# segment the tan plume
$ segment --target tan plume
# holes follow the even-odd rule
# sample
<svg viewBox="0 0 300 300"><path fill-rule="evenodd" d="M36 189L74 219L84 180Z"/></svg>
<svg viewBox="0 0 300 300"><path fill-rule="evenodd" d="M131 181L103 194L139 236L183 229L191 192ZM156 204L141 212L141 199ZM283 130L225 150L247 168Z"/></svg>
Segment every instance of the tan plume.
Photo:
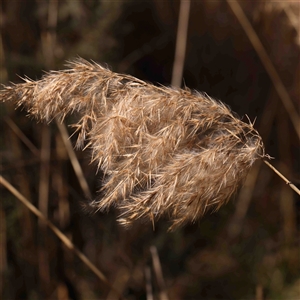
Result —
<svg viewBox="0 0 300 300"><path fill-rule="evenodd" d="M52 71L36 82L26 79L24 83L7 86L0 92L0 101L12 101L25 106L30 114L42 120L51 121L55 116L63 120L67 114L77 112L80 117L78 123L74 124L78 132L77 147L89 146L92 150L92 159L105 174L103 186L101 190L101 199L92 201L97 210L104 210L113 205L121 210L119 221L124 225L130 225L134 220L146 217L153 221L166 214L173 221L171 229L188 221L195 221L208 210L215 210L228 201L243 181L255 160L265 155L262 140L252 124L244 123L223 104L204 94L188 90L154 86L131 76L118 74L97 64L80 59L69 63L70 70Z"/></svg>

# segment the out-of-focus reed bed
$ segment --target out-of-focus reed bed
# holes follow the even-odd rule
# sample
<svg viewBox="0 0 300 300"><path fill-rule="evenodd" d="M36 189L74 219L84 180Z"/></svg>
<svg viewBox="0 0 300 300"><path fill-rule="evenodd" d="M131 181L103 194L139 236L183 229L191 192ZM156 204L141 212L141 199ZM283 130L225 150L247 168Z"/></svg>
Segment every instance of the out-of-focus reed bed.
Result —
<svg viewBox="0 0 300 300"><path fill-rule="evenodd" d="M216 213L204 215L198 222L187 224L167 233L170 223L164 219L155 222L155 232L149 222L126 230L116 222L116 209L110 209L109 213L84 214L78 204L96 196L101 183L102 171L97 172L95 164L90 164L90 152L73 149L75 138L66 139L75 129L64 129L64 123L38 124L26 117L26 112L7 102L0 105L0 174L35 206L71 240L73 244L103 273L116 290L127 299L224 299L297 299L299 295L299 196L259 159L251 168L243 184L231 201ZM266 152L273 157L272 164L299 188L299 140L293 124L258 54L229 4L239 4L267 53L299 115L299 3L287 1L205 1L191 1L188 25L186 55L183 72L183 83L192 89L203 91L227 104L241 116L247 114L250 120L255 120L255 127L263 139ZM107 63L117 72L131 74L143 80L168 86L171 82L179 6L177 1L17 1L3 0L1 4L0 79L3 84L20 83L25 75L35 80L42 77L42 70L61 70L66 60L79 56ZM109 285L97 277L24 206L0 182L0 299L117 299L116 295ZM64 120L69 124L78 122L77 112Z"/></svg>
<svg viewBox="0 0 300 300"><path fill-rule="evenodd" d="M180 89L157 87L130 76L115 73L97 64L81 60L70 63L71 70L51 72L38 81L25 79L25 83L5 87L0 93L0 101L9 101L26 106L28 113L42 120L49 121L56 117L63 121L66 115L73 112L79 112L80 121L72 126L78 131L77 145L82 148L86 144L92 148L92 159L105 174L101 198L93 203L97 210L103 210L113 205L123 210L120 222L127 226L134 220L146 216L154 222L154 218L167 214L173 221L173 227L188 221L194 221L210 209L217 209L232 196L246 176L249 169L257 158L264 155L262 140L252 125L241 121L222 103L214 100L207 95Z"/></svg>

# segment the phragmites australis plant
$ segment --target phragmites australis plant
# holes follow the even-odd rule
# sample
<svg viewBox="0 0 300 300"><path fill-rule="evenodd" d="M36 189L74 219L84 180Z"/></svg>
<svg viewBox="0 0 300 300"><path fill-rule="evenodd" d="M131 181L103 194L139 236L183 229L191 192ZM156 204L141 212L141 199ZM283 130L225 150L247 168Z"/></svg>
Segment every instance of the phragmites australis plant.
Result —
<svg viewBox="0 0 300 300"><path fill-rule="evenodd" d="M105 210L113 205L121 210L119 220L122 225L130 225L134 220L146 217L153 221L163 215L167 215L173 221L171 229L187 221L194 221L208 210L215 210L228 201L243 181L256 159L265 155L262 140L252 124L244 123L224 105L205 94L188 90L154 86L131 76L118 74L97 64L79 59L69 63L70 69L47 73L41 80L35 81L27 79L22 83L4 87L0 94L0 101L14 101L18 106L24 105L30 114L41 120L51 121L55 116L63 120L67 114L77 112L80 116L79 122L74 125L78 132L77 147L90 147L92 151L92 159L104 173L104 180L99 199L91 203L97 210Z"/></svg>

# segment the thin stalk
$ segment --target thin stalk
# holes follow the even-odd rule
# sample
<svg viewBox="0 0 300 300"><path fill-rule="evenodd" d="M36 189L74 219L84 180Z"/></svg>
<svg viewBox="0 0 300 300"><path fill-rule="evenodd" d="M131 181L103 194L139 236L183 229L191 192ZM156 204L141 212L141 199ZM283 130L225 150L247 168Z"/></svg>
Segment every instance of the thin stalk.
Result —
<svg viewBox="0 0 300 300"><path fill-rule="evenodd" d="M190 0L181 0L180 5L179 17L177 35L176 42L175 57L172 76L172 86L176 87L180 87L181 85L182 78L185 58L186 46L188 27L189 16L190 10Z"/></svg>
<svg viewBox="0 0 300 300"><path fill-rule="evenodd" d="M285 183L299 195L300 195L300 190L290 181L282 174L273 166L267 161L265 160L263 160L264 163L276 173L279 177L285 181Z"/></svg>
<svg viewBox="0 0 300 300"><path fill-rule="evenodd" d="M33 205L16 189L0 174L0 183L6 188L21 202L33 213L48 226L57 237L62 241L64 245L76 255L95 275L108 286L112 289L114 289L104 274L84 255L81 251L77 249L73 243L49 220ZM116 290L114 290L120 299L121 297Z"/></svg>
<svg viewBox="0 0 300 300"><path fill-rule="evenodd" d="M228 4L237 18L249 39L253 47L257 53L271 80L275 89L277 92L281 100L283 105L288 113L298 136L300 139L300 118L294 104L291 99L288 92L281 79L269 56L267 52L254 29L249 21L246 16L238 1L232 0L226 0Z"/></svg>

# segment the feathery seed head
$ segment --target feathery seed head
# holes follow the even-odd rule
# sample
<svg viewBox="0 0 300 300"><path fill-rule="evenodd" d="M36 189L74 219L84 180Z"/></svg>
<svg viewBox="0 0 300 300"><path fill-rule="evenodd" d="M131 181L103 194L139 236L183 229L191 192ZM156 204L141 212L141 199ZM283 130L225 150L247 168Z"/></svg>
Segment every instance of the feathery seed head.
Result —
<svg viewBox="0 0 300 300"><path fill-rule="evenodd" d="M18 105L25 105L30 114L42 120L51 121L55 116L63 120L68 113L78 112L81 117L77 124L73 125L79 133L76 146L81 147L86 143L92 148L92 159L105 174L105 181L101 190L103 197L93 203L99 211L114 205L121 210L120 223L127 226L137 219L147 217L152 221L166 214L173 222L172 228L188 221L194 221L209 210L215 210L228 201L245 178L250 168L257 158L264 156L264 149L261 137L251 124L244 123L231 113L225 105L204 94L184 90L165 87L157 87L130 76L115 73L97 64L81 60L68 63L71 69L60 71L52 71L36 82L26 79L24 83L8 86L0 91L0 101L13 101Z"/></svg>

